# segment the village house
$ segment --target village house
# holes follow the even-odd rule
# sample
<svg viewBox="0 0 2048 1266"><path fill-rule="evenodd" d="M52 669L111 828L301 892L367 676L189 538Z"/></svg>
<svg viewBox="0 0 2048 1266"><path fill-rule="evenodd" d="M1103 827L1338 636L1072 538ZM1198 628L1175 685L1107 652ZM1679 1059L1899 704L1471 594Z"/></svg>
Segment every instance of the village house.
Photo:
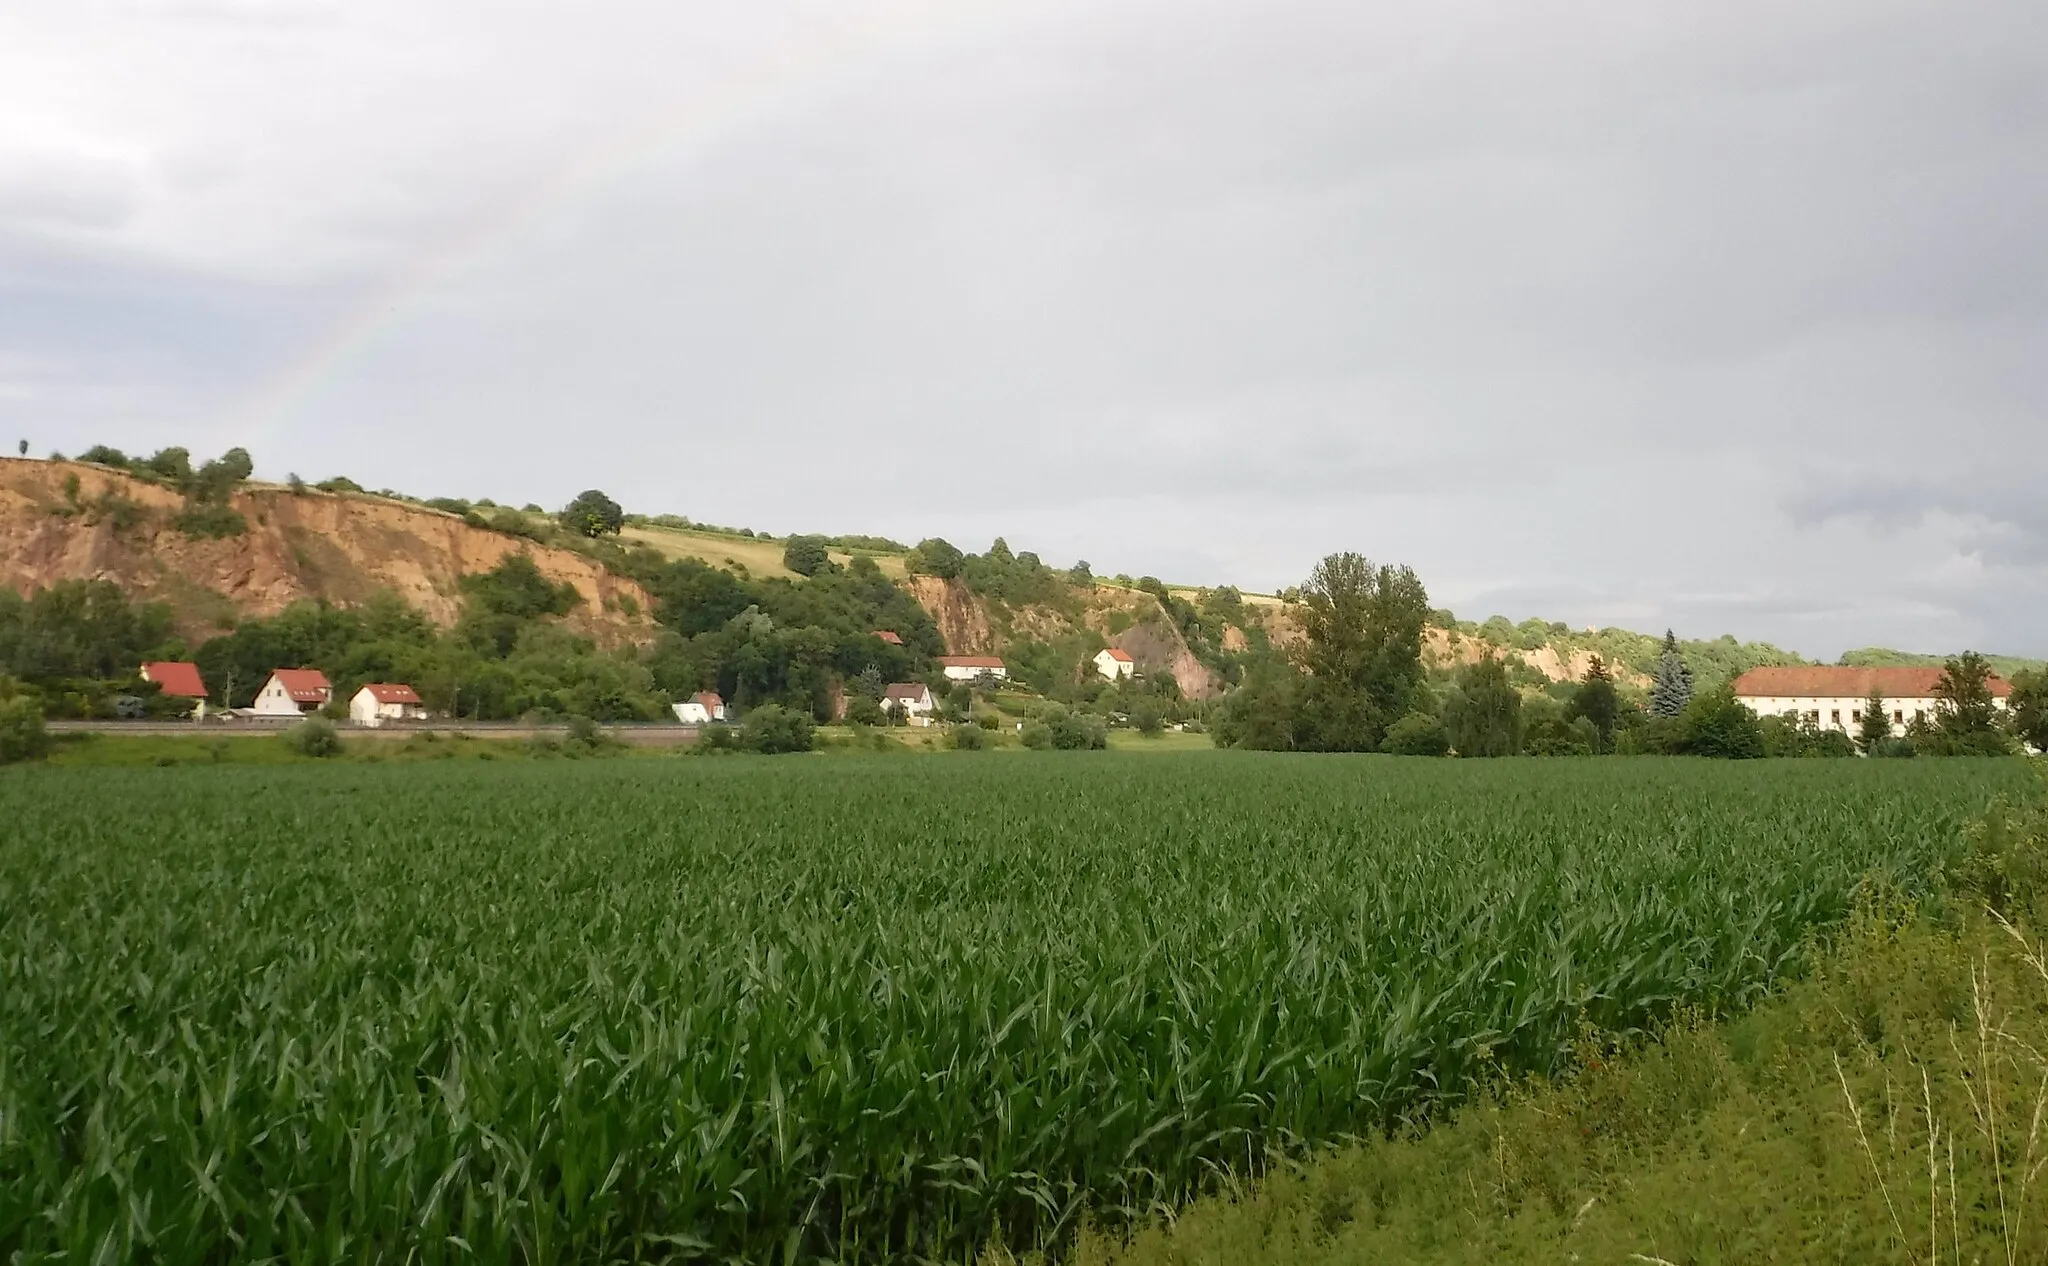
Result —
<svg viewBox="0 0 2048 1266"><path fill-rule="evenodd" d="M365 684L351 699L349 709L350 720L356 724L374 728L391 721L417 721L426 719L428 714L422 700L410 685L391 683Z"/></svg>
<svg viewBox="0 0 2048 1266"><path fill-rule="evenodd" d="M298 717L318 710L332 700L333 688L321 671L310 669L276 669L258 694L251 712L259 717Z"/></svg>
<svg viewBox="0 0 2048 1266"><path fill-rule="evenodd" d="M1789 716L1821 728L1856 735L1862 724L1866 701L1874 689L1882 698L1892 734L1900 737L1915 720L1935 722L1940 701L1934 690L1944 671L1935 667L1889 667L1791 666L1753 668L1736 679L1733 689L1737 699L1759 716ZM1988 682L1995 706L2005 708L2012 689L2008 681L1993 675Z"/></svg>
<svg viewBox="0 0 2048 1266"><path fill-rule="evenodd" d="M910 724L920 726L927 724L930 716L936 710L936 703L928 687L922 683L893 683L886 688L882 702L885 711L900 711Z"/></svg>
<svg viewBox="0 0 2048 1266"><path fill-rule="evenodd" d="M1008 679L1007 667L1001 659L987 656L948 656L937 659L946 680L972 682L986 674L1000 681Z"/></svg>
<svg viewBox="0 0 2048 1266"><path fill-rule="evenodd" d="M672 705L672 710L678 721L684 724L699 725L725 721L727 717L726 707L720 695L709 691L697 693L689 699Z"/></svg>
<svg viewBox="0 0 2048 1266"><path fill-rule="evenodd" d="M163 661L142 664L138 672L140 679L157 685L164 698L192 700L195 706L195 715L202 717L206 714L208 693L198 666L192 662Z"/></svg>
<svg viewBox="0 0 2048 1266"><path fill-rule="evenodd" d="M896 632L889 630L875 630L872 635L881 641L887 644L900 647L904 645L902 639Z"/></svg>
<svg viewBox="0 0 2048 1266"><path fill-rule="evenodd" d="M1109 648L1098 652L1093 660L1096 671L1105 679L1113 682L1120 679L1135 676L1135 662L1129 653L1117 648Z"/></svg>

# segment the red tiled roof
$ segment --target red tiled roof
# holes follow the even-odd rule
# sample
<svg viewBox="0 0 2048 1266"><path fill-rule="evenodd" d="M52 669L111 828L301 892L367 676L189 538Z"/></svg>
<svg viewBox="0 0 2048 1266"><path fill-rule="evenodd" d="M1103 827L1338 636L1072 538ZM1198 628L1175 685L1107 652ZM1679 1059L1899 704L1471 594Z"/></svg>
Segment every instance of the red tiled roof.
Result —
<svg viewBox="0 0 2048 1266"><path fill-rule="evenodd" d="M332 690L331 684L320 670L294 669L276 669L273 674L274 679L285 688L289 696L296 702L323 702L331 696Z"/></svg>
<svg viewBox="0 0 2048 1266"><path fill-rule="evenodd" d="M144 680L158 684L163 696L206 699L208 693L197 665L189 662L162 661L143 664L139 673Z"/></svg>
<svg viewBox="0 0 2048 1266"><path fill-rule="evenodd" d="M370 692L374 700L381 704L420 704L422 701L413 688L408 684L376 683L365 685L362 689Z"/></svg>
<svg viewBox="0 0 2048 1266"><path fill-rule="evenodd" d="M714 712L723 707L723 701L721 696L714 692L700 692L692 696L692 701L702 706L709 712Z"/></svg>
<svg viewBox="0 0 2048 1266"><path fill-rule="evenodd" d="M888 686L885 693L885 698L891 700L913 700L925 698L929 695L928 687L920 683L895 683Z"/></svg>
<svg viewBox="0 0 2048 1266"><path fill-rule="evenodd" d="M1935 686L1945 671L1937 667L1890 667L1792 666L1754 668L1740 675L1733 685L1737 697L1806 698L1866 698L1874 691L1886 698L1912 699L1935 697ZM1995 675L1987 683L1994 698L2010 696L2011 683Z"/></svg>
<svg viewBox="0 0 2048 1266"><path fill-rule="evenodd" d="M985 656L952 656L950 657L940 657L938 661L943 667L968 668L983 668L996 669L1006 667L1000 658Z"/></svg>
<svg viewBox="0 0 2048 1266"><path fill-rule="evenodd" d="M1133 663L1134 661L1130 654L1120 648L1108 648L1107 653L1116 661L1122 663Z"/></svg>
<svg viewBox="0 0 2048 1266"><path fill-rule="evenodd" d="M873 635L883 642L891 645L902 646L903 642L900 636L892 630L876 630Z"/></svg>

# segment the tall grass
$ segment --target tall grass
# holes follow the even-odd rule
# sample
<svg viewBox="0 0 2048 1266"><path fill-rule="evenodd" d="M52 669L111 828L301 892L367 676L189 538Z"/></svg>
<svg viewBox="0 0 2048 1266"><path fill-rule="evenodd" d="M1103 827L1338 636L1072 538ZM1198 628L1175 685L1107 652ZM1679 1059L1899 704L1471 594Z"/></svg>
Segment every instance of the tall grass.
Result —
<svg viewBox="0 0 2048 1266"><path fill-rule="evenodd" d="M1951 853L1960 823L2025 774L2001 762L1776 763L1741 769L1673 761L1469 764L1216 755L994 762L740 762L6 772L0 792L0 1253L44 1260L867 1260L910 1254L961 1261L990 1239L1021 1246L1059 1241L1083 1218L1139 1219L1310 1142L1377 1133L1499 1071L1552 1068L1585 1030L1632 1033L1680 1006L1738 1007L1794 968L1811 929L1841 916L1873 868L1914 887Z"/></svg>

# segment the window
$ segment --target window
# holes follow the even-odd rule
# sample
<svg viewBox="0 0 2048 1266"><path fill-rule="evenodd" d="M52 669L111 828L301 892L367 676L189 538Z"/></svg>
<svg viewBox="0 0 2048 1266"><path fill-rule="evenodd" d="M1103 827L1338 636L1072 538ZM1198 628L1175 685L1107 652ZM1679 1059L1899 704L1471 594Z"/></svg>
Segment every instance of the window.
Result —
<svg viewBox="0 0 2048 1266"><path fill-rule="evenodd" d="M1863 719L1863 712L1859 709L1857 710L1852 710L1852 723L1861 723Z"/></svg>
<svg viewBox="0 0 2048 1266"><path fill-rule="evenodd" d="M1841 725L1841 714L1839 709L1835 709L1830 711L1830 724L1838 729Z"/></svg>
<svg viewBox="0 0 2048 1266"><path fill-rule="evenodd" d="M1914 719L1916 723L1920 722L1924 722L1926 712L1922 709L1916 709L1914 713Z"/></svg>
<svg viewBox="0 0 2048 1266"><path fill-rule="evenodd" d="M1808 710L1807 719L1811 724L1818 725L1819 721L1819 709Z"/></svg>
<svg viewBox="0 0 2048 1266"><path fill-rule="evenodd" d="M1894 723L1900 725L1904 725L1904 717L1903 710L1895 710L1893 714Z"/></svg>

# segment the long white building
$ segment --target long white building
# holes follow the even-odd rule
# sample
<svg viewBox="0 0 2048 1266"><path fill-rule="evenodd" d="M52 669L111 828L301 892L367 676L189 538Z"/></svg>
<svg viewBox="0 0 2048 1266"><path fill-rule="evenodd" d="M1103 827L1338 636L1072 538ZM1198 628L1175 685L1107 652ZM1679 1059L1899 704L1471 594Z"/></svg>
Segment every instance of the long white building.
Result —
<svg viewBox="0 0 2048 1266"><path fill-rule="evenodd" d="M1793 666L1756 668L1742 674L1734 683L1734 695L1760 717L1792 714L1825 730L1837 730L1853 735L1861 728L1866 701L1874 689L1882 697L1893 735L1903 735L1914 720L1935 721L1939 700L1934 689L1944 670L1934 667L1887 667ZM1996 707L2005 708L2011 691L2011 683L1994 675L1988 682Z"/></svg>

